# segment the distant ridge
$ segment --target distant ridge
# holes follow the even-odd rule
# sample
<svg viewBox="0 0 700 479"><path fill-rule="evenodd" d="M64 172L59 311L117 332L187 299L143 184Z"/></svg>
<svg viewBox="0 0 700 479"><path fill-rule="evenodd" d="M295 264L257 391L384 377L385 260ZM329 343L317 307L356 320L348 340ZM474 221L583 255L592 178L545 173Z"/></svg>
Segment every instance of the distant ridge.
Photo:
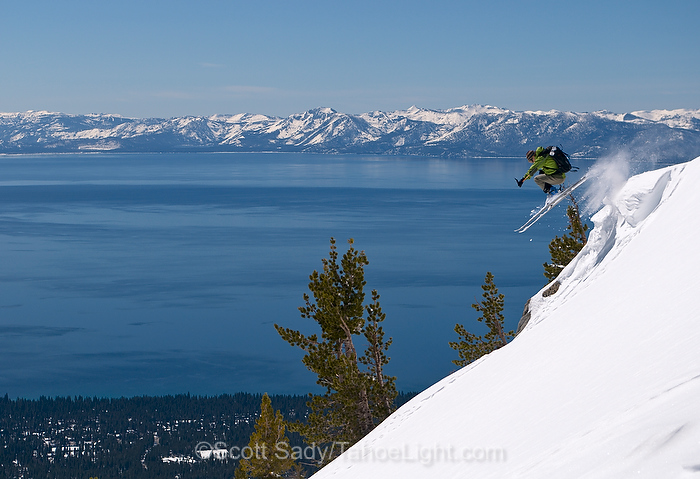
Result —
<svg viewBox="0 0 700 479"><path fill-rule="evenodd" d="M616 113L601 111L586 113L551 111L512 111L491 106L471 105L443 110L433 110L414 107L392 112L375 111L358 115L345 114L329 108L318 108L284 118L255 114L216 115L208 117L189 116L169 119L137 119L108 114L74 115L42 111L30 111L22 113L0 113L0 154L86 152L169 152L188 151L295 152L438 156L443 157L495 157L522 156L524 150L538 145L561 144L575 157L597 157L620 148L641 148L664 159L681 160L700 155L700 110L659 110Z"/></svg>

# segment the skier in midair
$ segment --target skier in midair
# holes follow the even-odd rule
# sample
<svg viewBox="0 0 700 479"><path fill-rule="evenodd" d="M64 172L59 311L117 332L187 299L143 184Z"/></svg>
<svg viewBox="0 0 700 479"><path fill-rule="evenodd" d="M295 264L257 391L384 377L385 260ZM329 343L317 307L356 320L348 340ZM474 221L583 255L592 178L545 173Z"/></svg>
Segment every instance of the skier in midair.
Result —
<svg viewBox="0 0 700 479"><path fill-rule="evenodd" d="M529 150L526 154L527 161L532 165L521 179L516 181L519 187L528 179L532 177L539 169L539 174L534 177L534 182L547 194L557 192L551 187L562 184L565 180L565 174L558 171L559 167L553 157L549 155L545 148L540 146L535 150Z"/></svg>

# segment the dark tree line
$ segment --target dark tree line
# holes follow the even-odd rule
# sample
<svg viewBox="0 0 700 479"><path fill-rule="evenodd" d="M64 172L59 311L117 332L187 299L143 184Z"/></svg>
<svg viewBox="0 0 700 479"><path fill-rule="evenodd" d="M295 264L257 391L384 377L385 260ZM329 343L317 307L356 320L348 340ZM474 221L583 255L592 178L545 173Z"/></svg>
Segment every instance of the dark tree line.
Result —
<svg viewBox="0 0 700 479"><path fill-rule="evenodd" d="M130 478L179 477L183 478L232 477L238 461L198 460L191 462L163 462L163 456L196 459L195 448L199 442L223 442L229 447L246 445L260 411L262 394L237 393L211 397L185 395L129 398L42 397L37 400L0 398L0 478L38 477L55 478ZM308 413L305 396L271 395L271 402L288 417L303 420ZM290 435L290 443L304 445L298 435Z"/></svg>
<svg viewBox="0 0 700 479"><path fill-rule="evenodd" d="M0 398L0 479L11 478L87 479L179 477L183 479L216 478L233 479L238 460L199 460L195 453L195 446L203 440L211 444L222 442L228 447L243 447L248 444L261 410L262 394L237 393L210 397L183 395L152 397L148 396L128 398L44 397L37 399L11 399L6 395ZM280 411L287 420L303 422L309 413L306 395L270 395L271 406ZM290 446L307 447L299 434L291 432L287 435ZM189 458L190 462L163 462L162 457ZM398 394L397 405L406 402L413 394Z"/></svg>

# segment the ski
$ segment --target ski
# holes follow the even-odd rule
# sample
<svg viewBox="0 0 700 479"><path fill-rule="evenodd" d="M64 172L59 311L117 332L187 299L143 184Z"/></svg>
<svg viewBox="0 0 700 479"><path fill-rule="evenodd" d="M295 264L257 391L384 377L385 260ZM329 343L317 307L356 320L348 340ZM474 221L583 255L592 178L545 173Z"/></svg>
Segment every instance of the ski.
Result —
<svg viewBox="0 0 700 479"><path fill-rule="evenodd" d="M543 217L543 216L560 203L573 191L586 181L587 177L585 174L578 180L555 195L545 203L545 205L532 216L531 216L529 220L514 232L521 233L528 229Z"/></svg>

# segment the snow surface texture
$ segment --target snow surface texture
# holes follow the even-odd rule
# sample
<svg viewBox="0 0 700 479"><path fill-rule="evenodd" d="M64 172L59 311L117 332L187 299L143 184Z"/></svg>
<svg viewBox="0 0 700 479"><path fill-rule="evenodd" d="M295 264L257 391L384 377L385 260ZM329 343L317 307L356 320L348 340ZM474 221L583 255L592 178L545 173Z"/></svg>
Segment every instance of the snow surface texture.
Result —
<svg viewBox="0 0 700 479"><path fill-rule="evenodd" d="M594 217L588 244L560 275L561 288L553 295L543 299L541 291L531 299L532 320L513 342L454 373L415 397L339 458L318 473L313 478L505 478L700 478L700 324L696 294L700 289L698 241L700 234L700 157L694 161L634 176L617 188L605 187L604 206Z"/></svg>

